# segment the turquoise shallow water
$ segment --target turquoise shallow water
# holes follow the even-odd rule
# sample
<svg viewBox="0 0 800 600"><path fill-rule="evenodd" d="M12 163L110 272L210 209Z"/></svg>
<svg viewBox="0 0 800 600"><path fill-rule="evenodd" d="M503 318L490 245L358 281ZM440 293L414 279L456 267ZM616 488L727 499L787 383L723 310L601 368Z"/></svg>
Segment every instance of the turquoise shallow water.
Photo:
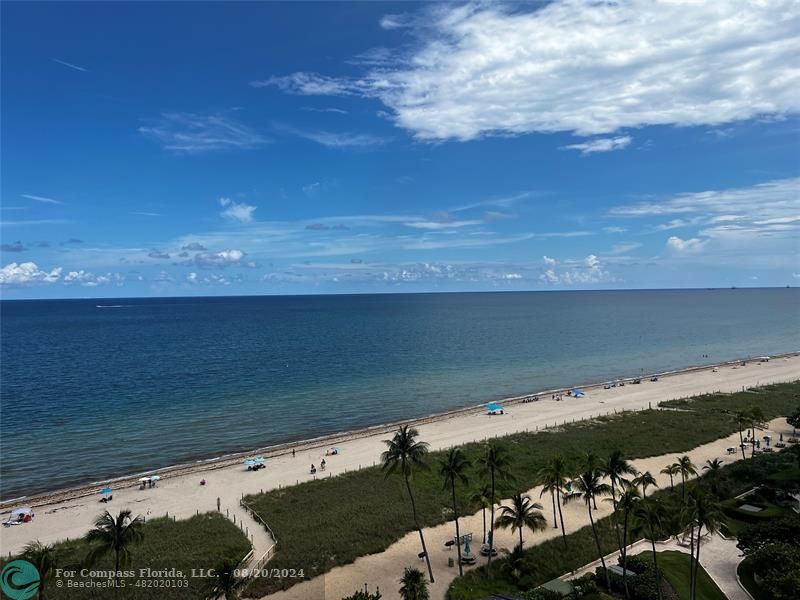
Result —
<svg viewBox="0 0 800 600"><path fill-rule="evenodd" d="M744 289L736 290L685 290L209 298L19 301L0 302L0 394L0 496L7 498L240 450L447 410L514 394L741 357L792 351L800 349L800 292L796 289Z"/></svg>

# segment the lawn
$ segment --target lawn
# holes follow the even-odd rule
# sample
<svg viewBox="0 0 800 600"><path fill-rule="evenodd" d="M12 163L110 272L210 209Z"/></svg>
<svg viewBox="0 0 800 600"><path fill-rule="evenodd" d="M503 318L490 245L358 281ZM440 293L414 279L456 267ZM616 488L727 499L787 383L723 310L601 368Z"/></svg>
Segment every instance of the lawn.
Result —
<svg viewBox="0 0 800 600"><path fill-rule="evenodd" d="M681 600L690 600L690 587L689 576L690 558L688 554L676 551L658 552L658 565L663 575L669 582ZM726 600L725 595L701 566L697 575L697 600Z"/></svg>
<svg viewBox="0 0 800 600"><path fill-rule="evenodd" d="M192 600L201 598L205 579L189 577L192 569L212 569L225 557L236 563L250 551L250 543L242 532L226 518L216 513L207 513L185 520L174 521L168 518L149 519L144 526L144 540L131 548L131 563L125 570L137 571L146 568L157 570L174 568L184 573L186 577L153 577L149 579L174 583L165 583L159 585L173 585L177 587L146 587L148 578L131 577L124 580L125 588L119 590L119 595L114 595L112 589L82 589L69 586L68 580L75 582L88 580L79 576L54 578L47 583L47 598L56 600L67 599L114 598L120 600L144 600L154 598L166 600ZM72 540L56 544L58 568L81 570L89 548L84 540ZM114 570L113 556L109 555L90 568L94 570ZM103 578L92 578L94 582Z"/></svg>
<svg viewBox="0 0 800 600"><path fill-rule="evenodd" d="M379 468L369 468L336 477L319 480L244 498L271 527L280 541L270 567L303 569L306 577L318 576L337 566L353 562L357 557L382 551L413 529L413 521L401 478L385 479ZM619 448L629 459L685 451L735 432L735 425L723 415L758 405L768 418L788 413L796 406L800 383L769 386L756 391L708 395L682 402L680 411L653 410L615 415L564 426L556 430L511 435L498 440L514 458L512 469L516 479L513 488L527 490L537 485L536 472L552 457L558 455L576 459L591 450L601 456ZM423 527L446 522L450 500L435 469L416 474L413 482L419 516ZM255 581L247 592L258 597L292 585L300 580L263 578ZM464 453L474 462L482 450L482 445L474 443L463 446ZM461 490L463 512L476 512L479 506L466 502L466 491ZM474 472L470 475L472 487L481 482L482 474ZM443 455L439 451L428 458L433 466ZM505 497L513 490L510 484L498 496Z"/></svg>

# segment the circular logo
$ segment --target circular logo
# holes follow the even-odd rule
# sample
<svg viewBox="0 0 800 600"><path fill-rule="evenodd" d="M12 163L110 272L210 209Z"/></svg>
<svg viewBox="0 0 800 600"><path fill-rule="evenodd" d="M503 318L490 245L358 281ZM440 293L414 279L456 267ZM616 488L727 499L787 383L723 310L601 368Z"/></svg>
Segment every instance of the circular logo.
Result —
<svg viewBox="0 0 800 600"><path fill-rule="evenodd" d="M25 600L33 597L38 592L40 584L40 575L36 567L31 563L25 560L15 560L8 563L4 566L0 575L0 590L12 600Z"/></svg>

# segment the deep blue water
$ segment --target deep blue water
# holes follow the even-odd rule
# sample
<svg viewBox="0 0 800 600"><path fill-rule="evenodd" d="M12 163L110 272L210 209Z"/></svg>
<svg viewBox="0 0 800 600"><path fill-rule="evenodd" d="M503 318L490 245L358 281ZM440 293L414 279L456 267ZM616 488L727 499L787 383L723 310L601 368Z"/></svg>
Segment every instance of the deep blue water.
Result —
<svg viewBox="0 0 800 600"><path fill-rule="evenodd" d="M437 412L513 394L749 356L798 350L800 343L800 292L796 289L741 289L731 290L626 291L332 296L21 301L0 302L2 344L0 380L0 494L5 498L269 444Z"/></svg>

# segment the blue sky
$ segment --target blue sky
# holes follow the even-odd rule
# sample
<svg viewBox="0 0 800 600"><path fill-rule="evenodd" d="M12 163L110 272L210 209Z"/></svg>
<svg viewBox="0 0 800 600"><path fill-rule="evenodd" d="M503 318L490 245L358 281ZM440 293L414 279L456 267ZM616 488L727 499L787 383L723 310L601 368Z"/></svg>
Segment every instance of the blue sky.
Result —
<svg viewBox="0 0 800 600"><path fill-rule="evenodd" d="M4 298L689 287L799 285L800 167L798 163L800 7L791 1L719 3L638 0L601 4L573 0L524 4L390 3L2 3L2 256L0 284Z"/></svg>

